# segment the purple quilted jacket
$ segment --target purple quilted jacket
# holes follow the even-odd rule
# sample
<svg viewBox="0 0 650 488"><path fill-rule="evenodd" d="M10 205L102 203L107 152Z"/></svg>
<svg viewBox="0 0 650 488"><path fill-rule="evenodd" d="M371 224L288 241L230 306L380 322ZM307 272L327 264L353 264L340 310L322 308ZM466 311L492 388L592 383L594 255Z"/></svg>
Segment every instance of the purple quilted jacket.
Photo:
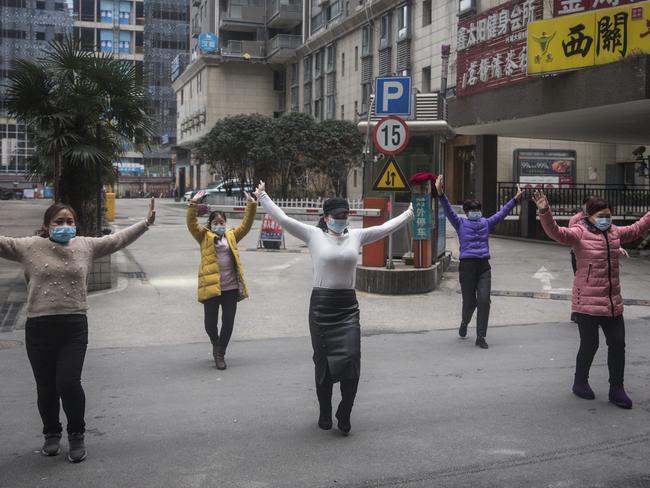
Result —
<svg viewBox="0 0 650 488"><path fill-rule="evenodd" d="M467 219L459 217L452 208L445 194L440 199L447 217L455 229L458 235L460 244L460 259L490 259L489 240L489 234L496 224L503 220L507 215L517 204L515 197L509 201L496 213L488 218L482 218L477 221L471 221Z"/></svg>

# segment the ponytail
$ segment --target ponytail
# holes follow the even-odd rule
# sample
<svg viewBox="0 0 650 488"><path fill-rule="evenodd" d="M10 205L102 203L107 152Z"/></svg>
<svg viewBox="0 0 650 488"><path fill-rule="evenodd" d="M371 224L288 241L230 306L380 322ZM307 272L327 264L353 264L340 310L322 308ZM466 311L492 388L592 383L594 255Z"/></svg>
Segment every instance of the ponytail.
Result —
<svg viewBox="0 0 650 488"><path fill-rule="evenodd" d="M324 215L323 217L322 215L316 225L319 228L324 232L327 232L328 230L327 224L326 224Z"/></svg>

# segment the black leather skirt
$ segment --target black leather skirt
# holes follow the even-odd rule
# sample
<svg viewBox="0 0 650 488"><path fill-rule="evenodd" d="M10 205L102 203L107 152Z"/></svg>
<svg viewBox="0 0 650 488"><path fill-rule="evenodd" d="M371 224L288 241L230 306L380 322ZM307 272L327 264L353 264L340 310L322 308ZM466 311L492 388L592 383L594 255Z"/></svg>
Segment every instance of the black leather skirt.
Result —
<svg viewBox="0 0 650 488"><path fill-rule="evenodd" d="M359 310L355 290L351 289L337 289L314 288L310 297L309 321L315 368L316 382L321 385L326 378L328 367L331 379L335 382L345 379L358 379L360 374L360 333Z"/></svg>

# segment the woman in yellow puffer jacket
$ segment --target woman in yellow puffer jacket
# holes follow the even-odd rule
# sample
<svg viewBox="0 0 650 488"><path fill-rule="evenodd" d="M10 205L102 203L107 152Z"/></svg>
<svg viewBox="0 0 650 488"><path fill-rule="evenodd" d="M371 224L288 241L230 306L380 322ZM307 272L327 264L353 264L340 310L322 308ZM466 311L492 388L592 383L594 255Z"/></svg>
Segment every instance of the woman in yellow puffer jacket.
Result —
<svg viewBox="0 0 650 488"><path fill-rule="evenodd" d="M205 328L213 347L213 355L217 369L224 370L227 366L225 362L225 352L232 333L237 306L237 302L248 296L237 244L250 231L256 212L257 205L254 199L246 192L246 211L241 225L234 229L226 228L226 217L223 212L215 211L210 213L207 225L200 225L197 220L197 205L206 193L201 190L190 202L187 213L187 228L200 245L201 259L198 275L198 301L203 303ZM218 314L220 306L222 311L222 325L220 335L218 329Z"/></svg>

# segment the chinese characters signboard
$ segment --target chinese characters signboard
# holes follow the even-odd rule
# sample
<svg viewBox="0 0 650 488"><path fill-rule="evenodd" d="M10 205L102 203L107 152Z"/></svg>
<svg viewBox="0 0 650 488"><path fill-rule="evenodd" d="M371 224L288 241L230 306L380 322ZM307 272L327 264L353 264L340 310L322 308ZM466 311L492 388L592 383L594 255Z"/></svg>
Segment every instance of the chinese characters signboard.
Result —
<svg viewBox="0 0 650 488"><path fill-rule="evenodd" d="M538 74L576 69L590 66L610 63L635 54L650 53L650 1L616 8L599 10L532 23L528 27L528 74Z"/></svg>
<svg viewBox="0 0 650 488"><path fill-rule="evenodd" d="M515 180L529 187L543 184L546 186L568 186L573 184L575 180L576 162L576 152L571 150L548 150L526 149L518 149L514 151L514 170Z"/></svg>
<svg viewBox="0 0 650 488"><path fill-rule="evenodd" d="M466 17L459 20L457 38L457 96L463 96L524 80L527 76L527 51L526 40L528 23L542 19L542 0L515 0L478 15Z"/></svg>
<svg viewBox="0 0 650 488"><path fill-rule="evenodd" d="M553 11L553 17L573 14L577 13L581 13L592 10L622 6L643 1L641 0L554 0Z"/></svg>
<svg viewBox="0 0 650 488"><path fill-rule="evenodd" d="M412 200L414 214L413 227L413 240L426 240L430 238L431 228L431 195L427 193L423 194L413 193Z"/></svg>

